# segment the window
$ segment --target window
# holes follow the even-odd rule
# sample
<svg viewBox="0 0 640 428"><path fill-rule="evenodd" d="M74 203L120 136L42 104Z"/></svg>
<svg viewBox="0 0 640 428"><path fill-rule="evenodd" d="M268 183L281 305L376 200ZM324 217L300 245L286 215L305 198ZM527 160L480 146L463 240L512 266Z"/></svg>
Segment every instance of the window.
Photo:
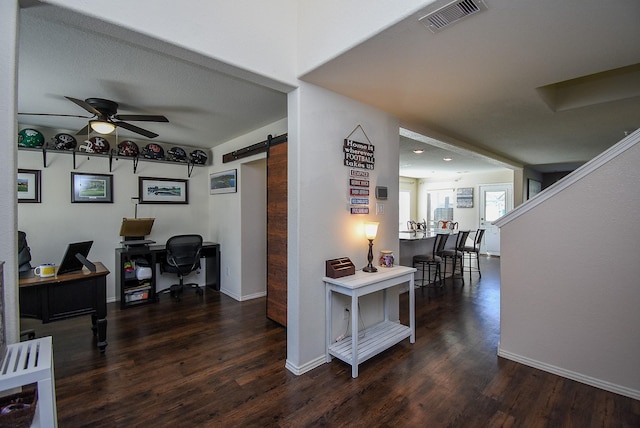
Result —
<svg viewBox="0 0 640 428"><path fill-rule="evenodd" d="M446 189L444 190L435 190L427 192L428 198L427 204L428 204L427 210L429 218L427 219L429 224L435 227L438 221L442 220L453 221L453 212L455 197L454 191L451 189Z"/></svg>
<svg viewBox="0 0 640 428"><path fill-rule="evenodd" d="M407 224L411 219L411 191L399 191L399 226L398 230L407 230Z"/></svg>

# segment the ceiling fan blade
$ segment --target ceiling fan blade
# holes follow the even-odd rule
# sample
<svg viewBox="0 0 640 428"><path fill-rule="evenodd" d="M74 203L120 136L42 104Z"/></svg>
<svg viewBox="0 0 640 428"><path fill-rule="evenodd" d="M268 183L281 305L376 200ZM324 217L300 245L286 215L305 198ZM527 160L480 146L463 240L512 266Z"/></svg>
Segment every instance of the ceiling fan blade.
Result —
<svg viewBox="0 0 640 428"><path fill-rule="evenodd" d="M152 132L136 126L128 123L126 122L111 122L115 125L124 128L128 130L139 134L147 137L148 138L154 138L158 136L158 134Z"/></svg>
<svg viewBox="0 0 640 428"><path fill-rule="evenodd" d="M80 129L76 134L77 135L88 135L89 131L89 124L87 124L84 128Z"/></svg>
<svg viewBox="0 0 640 428"><path fill-rule="evenodd" d="M46 116L67 117L88 118L92 118L89 116L76 115L64 114L56 114L44 113L18 112L19 115L29 115Z"/></svg>
<svg viewBox="0 0 640 428"><path fill-rule="evenodd" d="M131 121L140 121L161 122L170 122L165 116L159 115L114 115L113 118L118 120Z"/></svg>
<svg viewBox="0 0 640 428"><path fill-rule="evenodd" d="M85 101L67 96L64 97L73 102L87 111L95 115L102 115L102 113L92 106Z"/></svg>

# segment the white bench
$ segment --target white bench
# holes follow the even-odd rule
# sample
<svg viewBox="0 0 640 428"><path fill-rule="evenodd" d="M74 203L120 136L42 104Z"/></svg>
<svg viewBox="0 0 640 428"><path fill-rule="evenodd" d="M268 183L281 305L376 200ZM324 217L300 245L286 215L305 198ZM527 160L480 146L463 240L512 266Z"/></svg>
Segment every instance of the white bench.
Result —
<svg viewBox="0 0 640 428"><path fill-rule="evenodd" d="M57 427L57 417L52 346L52 338L50 337L41 338L8 345L6 354L0 365L0 391L4 391L35 383L37 383L37 391L38 395L36 411L33 426L48 427Z"/></svg>

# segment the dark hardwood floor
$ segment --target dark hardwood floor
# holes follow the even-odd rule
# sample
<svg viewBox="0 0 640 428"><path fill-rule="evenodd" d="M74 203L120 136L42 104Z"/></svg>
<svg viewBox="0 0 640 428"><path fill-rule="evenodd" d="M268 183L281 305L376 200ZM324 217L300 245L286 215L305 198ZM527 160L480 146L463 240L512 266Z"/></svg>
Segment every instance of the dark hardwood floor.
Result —
<svg viewBox="0 0 640 428"><path fill-rule="evenodd" d="M286 347L285 329L265 317L265 299L240 302L208 290L203 301L188 291L181 302L172 302L166 294L159 304L122 310L115 304L109 304L108 346L105 356L97 352L87 316L43 325L37 320L23 320L22 328L35 328L38 336L53 335L59 427L118 427L151 426L200 427L204 426L251 427L365 426L375 427L640 427L640 402L496 357L499 334L499 258L483 259L483 277L479 282L477 274L462 288L458 279L452 287L449 280L444 292L416 290L416 344L410 344L408 339L362 364L357 380L350 377L350 366L335 360L298 377L285 369ZM323 331L318 330L318 340L323 340Z"/></svg>

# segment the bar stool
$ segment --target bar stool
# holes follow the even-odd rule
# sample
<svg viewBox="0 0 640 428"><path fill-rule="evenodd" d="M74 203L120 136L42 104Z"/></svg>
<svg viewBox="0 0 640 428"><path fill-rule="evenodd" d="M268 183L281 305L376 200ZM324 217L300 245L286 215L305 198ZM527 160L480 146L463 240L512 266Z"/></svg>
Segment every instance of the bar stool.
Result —
<svg viewBox="0 0 640 428"><path fill-rule="evenodd" d="M444 271L446 275L447 269L447 262L450 258L452 261L452 273L451 278L454 279L457 264L459 258L459 268L460 278L462 279L462 283L464 286L464 260L463 256L464 252L464 248L466 244L467 239L471 231L460 231L457 236L455 247L452 249L442 251L442 257L444 261Z"/></svg>
<svg viewBox="0 0 640 428"><path fill-rule="evenodd" d="M420 286L423 287L431 283L435 284L436 278L439 278L439 283L442 287L442 273L441 266L443 259L440 254L442 253L449 234L437 234L435 238L431 253L424 255L417 255L413 257L413 267L415 268L420 267L422 274L421 282ZM431 266L435 267L433 282L431 282ZM428 281L425 285L425 267L427 268L428 274Z"/></svg>
<svg viewBox="0 0 640 428"><path fill-rule="evenodd" d="M479 260L479 255L480 247L483 236L485 232L485 229L478 229L475 236L473 246L464 246L464 255L468 260L467 270L470 275L470 280L472 272L479 272L479 278L481 278L481 274ZM475 254L476 267L474 268L472 265L472 255Z"/></svg>

